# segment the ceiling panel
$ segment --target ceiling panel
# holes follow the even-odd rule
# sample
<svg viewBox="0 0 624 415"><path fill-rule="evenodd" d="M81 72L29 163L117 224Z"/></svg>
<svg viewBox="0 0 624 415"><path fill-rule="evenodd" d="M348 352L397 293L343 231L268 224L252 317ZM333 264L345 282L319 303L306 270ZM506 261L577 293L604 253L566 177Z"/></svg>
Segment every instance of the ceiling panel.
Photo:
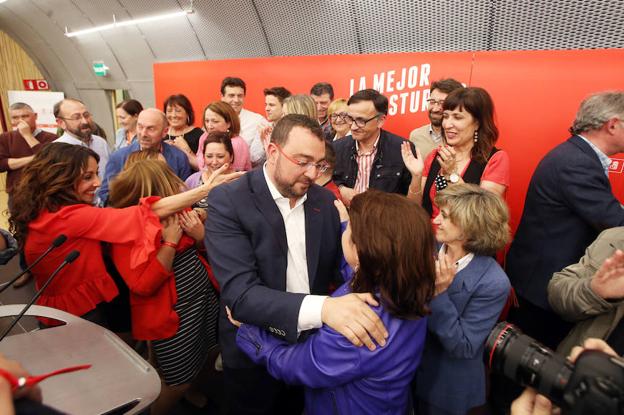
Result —
<svg viewBox="0 0 624 415"><path fill-rule="evenodd" d="M221 59L266 56L271 54L252 0L214 0L212 1L199 1L194 3L195 13L188 17L197 35L205 53L207 59Z"/></svg>
<svg viewBox="0 0 624 415"><path fill-rule="evenodd" d="M254 2L266 33L273 56L311 55L324 54L347 54L359 52L357 37L353 25L353 9L351 1L344 0L300 1L278 0L259 0Z"/></svg>

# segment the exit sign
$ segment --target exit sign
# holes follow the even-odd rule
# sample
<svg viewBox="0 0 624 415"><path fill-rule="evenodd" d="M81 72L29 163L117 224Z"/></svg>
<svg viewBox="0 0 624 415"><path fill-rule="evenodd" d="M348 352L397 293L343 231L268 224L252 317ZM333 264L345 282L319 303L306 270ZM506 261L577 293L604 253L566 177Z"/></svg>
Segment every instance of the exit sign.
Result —
<svg viewBox="0 0 624 415"><path fill-rule="evenodd" d="M49 90L49 85L46 80L42 79L24 79L23 81L23 85L25 90Z"/></svg>
<svg viewBox="0 0 624 415"><path fill-rule="evenodd" d="M93 68L95 75L100 77L104 77L108 75L108 71L110 68L105 65L104 62L100 61L97 61L93 62Z"/></svg>

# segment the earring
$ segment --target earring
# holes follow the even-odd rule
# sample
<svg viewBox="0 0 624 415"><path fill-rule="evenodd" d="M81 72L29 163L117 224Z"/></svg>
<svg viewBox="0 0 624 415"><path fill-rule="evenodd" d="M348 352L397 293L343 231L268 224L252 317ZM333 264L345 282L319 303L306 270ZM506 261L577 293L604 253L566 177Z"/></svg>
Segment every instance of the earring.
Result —
<svg viewBox="0 0 624 415"><path fill-rule="evenodd" d="M474 142L476 143L478 140L478 130L475 130L474 133Z"/></svg>
<svg viewBox="0 0 624 415"><path fill-rule="evenodd" d="M187 125L190 125L190 117L191 116L187 115Z"/></svg>

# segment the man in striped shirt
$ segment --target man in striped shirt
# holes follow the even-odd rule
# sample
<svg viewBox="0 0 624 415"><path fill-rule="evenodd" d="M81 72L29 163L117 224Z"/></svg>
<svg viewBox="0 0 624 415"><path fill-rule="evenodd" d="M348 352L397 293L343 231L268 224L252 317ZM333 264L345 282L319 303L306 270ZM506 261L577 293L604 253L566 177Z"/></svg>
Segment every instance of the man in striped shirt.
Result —
<svg viewBox="0 0 624 415"><path fill-rule="evenodd" d="M372 89L358 91L348 100L348 113L345 119L351 126L351 134L333 143L336 153L336 164L334 172L334 181L339 187L342 198L347 205L356 194L366 191L369 187L388 192L407 194L412 177L403 162L401 154L401 145L405 139L381 129L387 117L388 107L388 99L377 91ZM415 147L410 143L413 152Z"/></svg>

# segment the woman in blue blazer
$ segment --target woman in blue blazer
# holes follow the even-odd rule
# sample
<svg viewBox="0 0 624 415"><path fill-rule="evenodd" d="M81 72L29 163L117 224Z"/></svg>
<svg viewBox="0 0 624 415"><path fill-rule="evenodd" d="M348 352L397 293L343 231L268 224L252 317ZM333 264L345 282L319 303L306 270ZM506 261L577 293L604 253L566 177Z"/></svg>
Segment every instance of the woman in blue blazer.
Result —
<svg viewBox="0 0 624 415"><path fill-rule="evenodd" d="M483 361L484 342L499 317L509 294L510 284L507 276L492 256L505 245L509 238L508 211L506 204L499 196L476 185L462 183L450 186L436 195L435 202L440 208L440 214L433 219L436 226L436 238L441 245L436 266L436 285L434 297L430 304L431 313L428 323L428 333L421 364L417 372L415 383L415 403L417 414L466 414L470 409L485 404L485 369Z"/></svg>

